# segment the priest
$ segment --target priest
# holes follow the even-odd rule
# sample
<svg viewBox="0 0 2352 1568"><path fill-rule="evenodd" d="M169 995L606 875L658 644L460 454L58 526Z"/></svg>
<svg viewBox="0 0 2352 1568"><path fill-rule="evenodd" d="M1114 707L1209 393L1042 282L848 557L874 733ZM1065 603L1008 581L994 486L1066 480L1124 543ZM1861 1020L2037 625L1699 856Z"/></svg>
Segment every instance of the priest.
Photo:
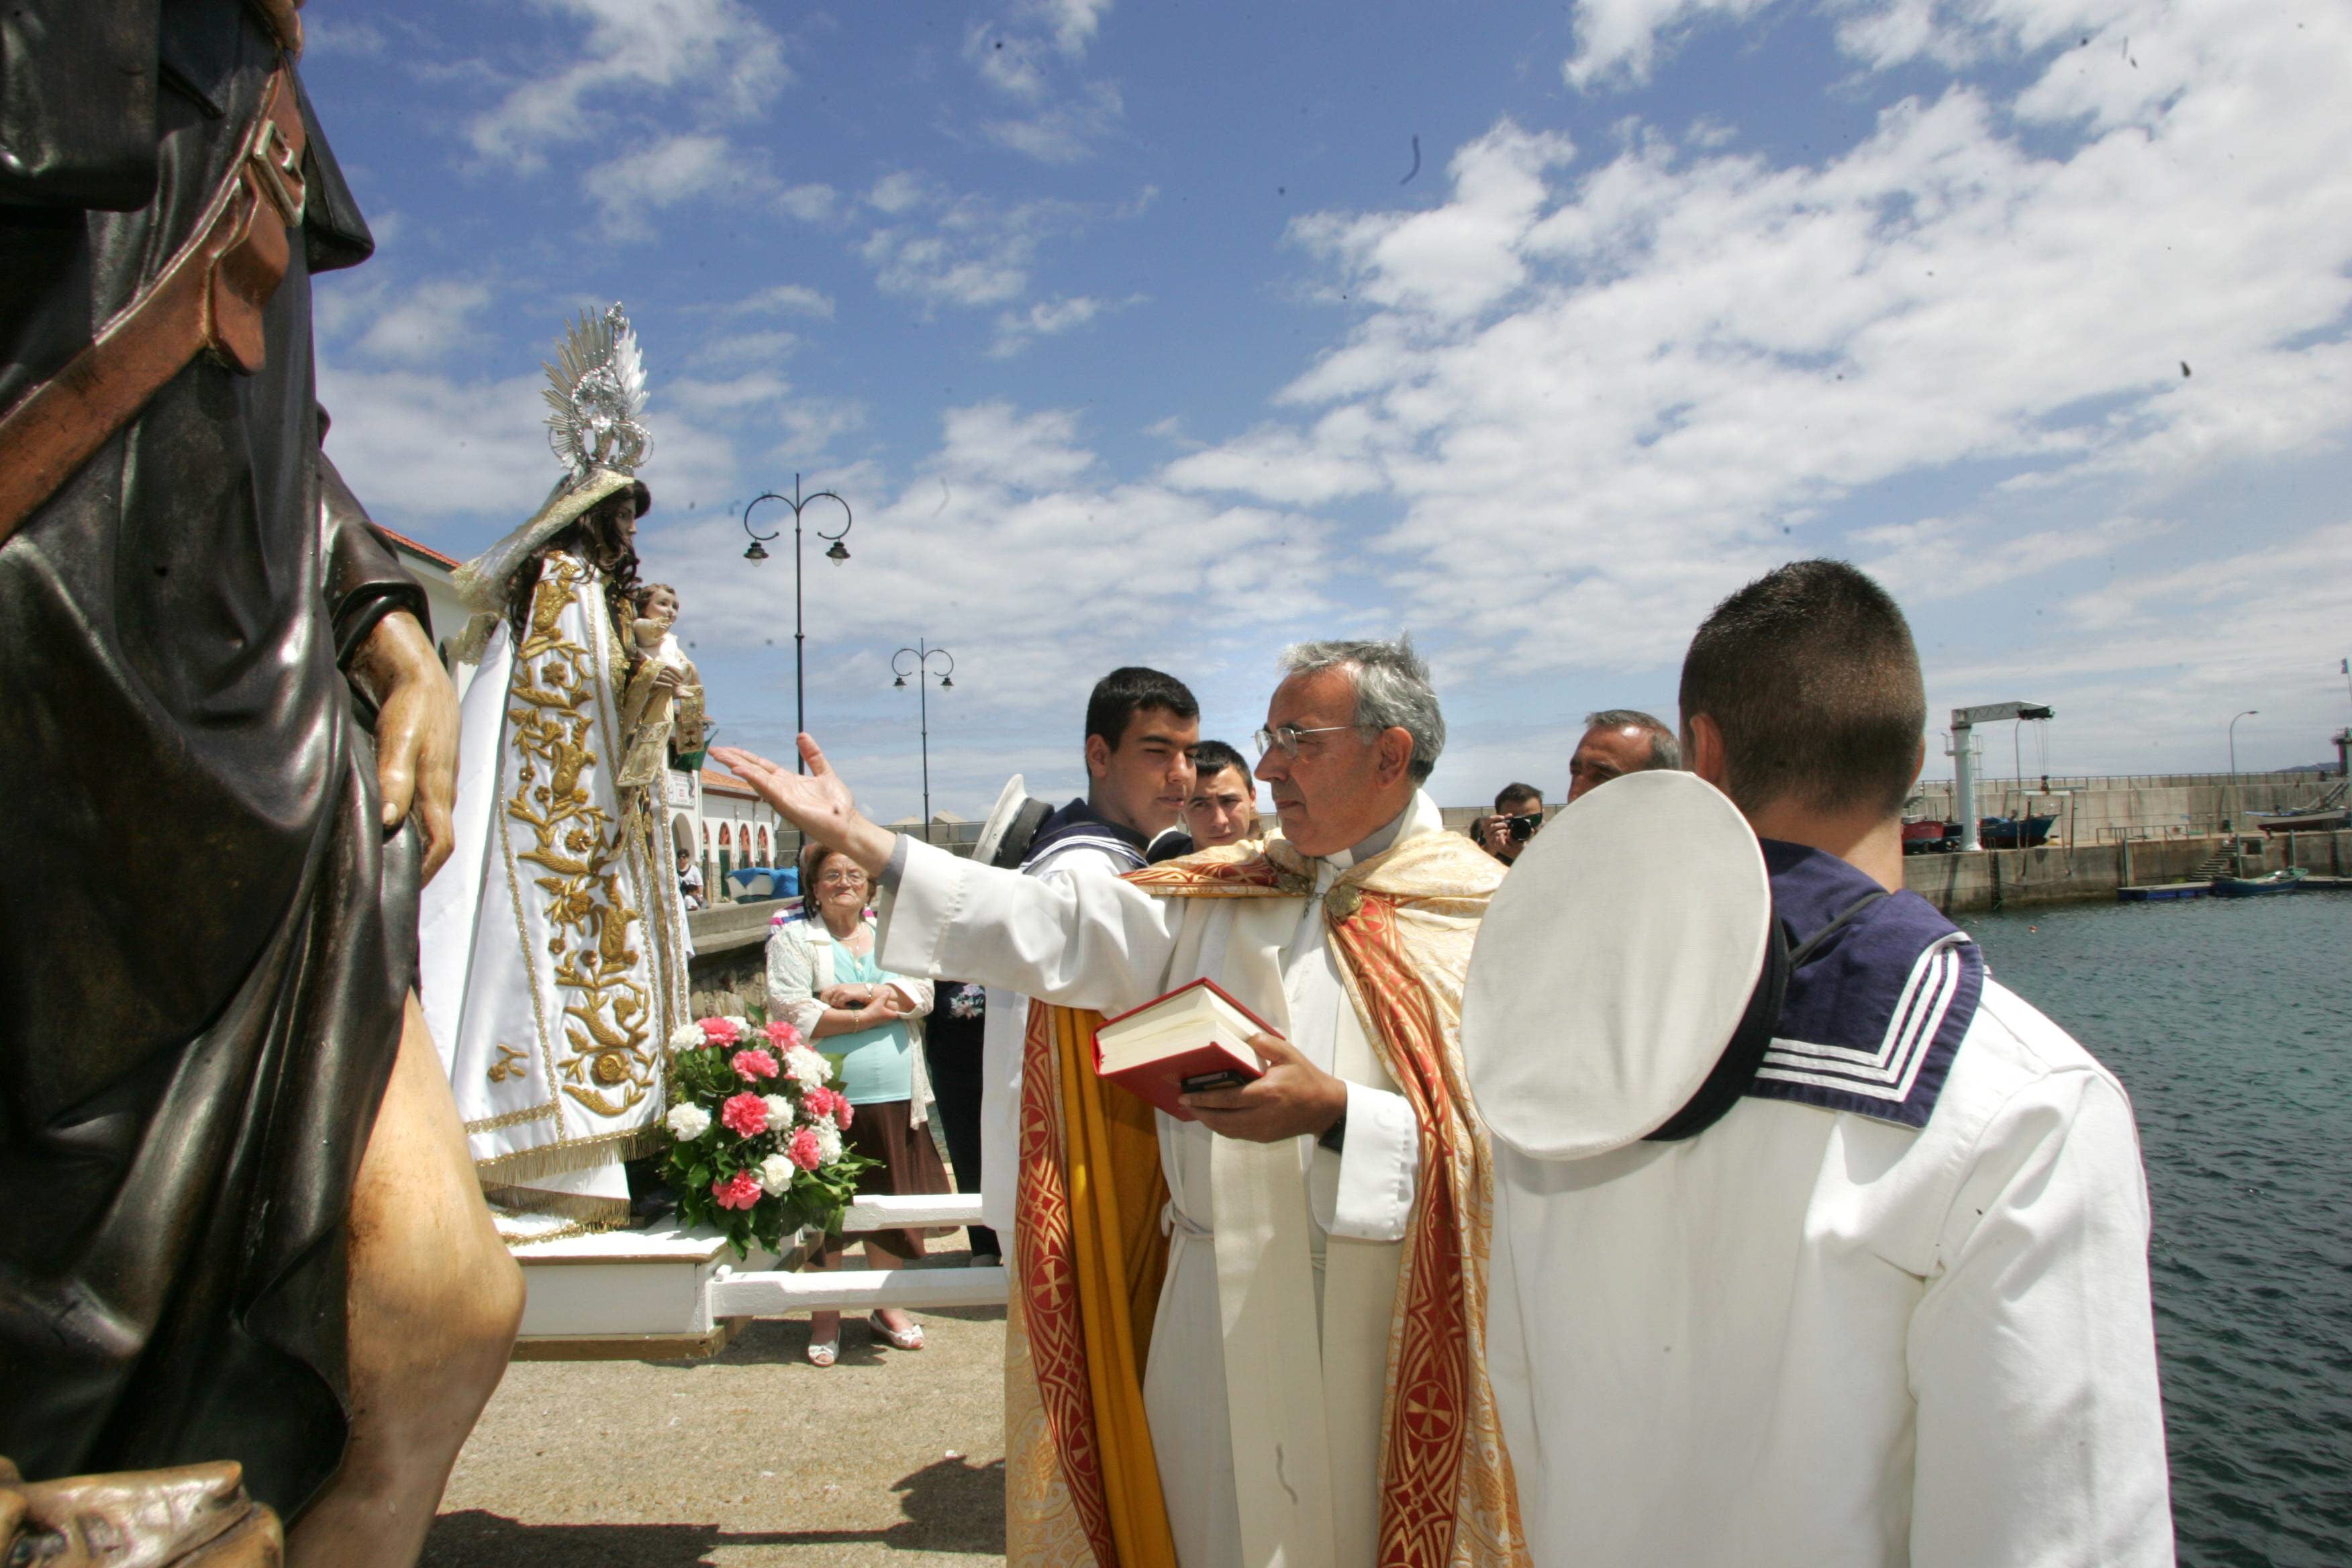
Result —
<svg viewBox="0 0 2352 1568"><path fill-rule="evenodd" d="M1523 855L1484 926L1466 991L1463 1049L1497 1162L1489 1347L1538 1563L1913 1565L2169 1564L2172 1544L2147 1260L2149 1211L2130 1103L2114 1077L2051 1020L1990 977L1974 942L1905 884L1898 816L1923 759L1924 686L1902 613L1868 576L1840 562L1785 565L1728 597L1696 633L1681 677L1685 773L1640 773L1579 799Z"/></svg>
<svg viewBox="0 0 2352 1568"><path fill-rule="evenodd" d="M1454 1029L1470 944L1500 869L1443 824L1422 788L1444 742L1444 722L1423 660L1402 640L1313 642L1288 649L1258 742L1284 837L1166 862L1125 877L1039 880L974 865L871 825L804 736L805 778L738 752L721 756L803 831L847 851L885 881L882 962L905 973L976 976L1049 1003L1031 1018L1024 1094L1013 1333L1034 1364L1034 1390L1008 1387L1009 1555L1018 1561L1305 1568L1525 1563L1482 1343L1490 1175L1486 1144L1468 1110ZM1156 1113L1092 1075L1092 1022L1206 975L1279 1031L1252 1038L1266 1072L1246 1087L1186 1095L1191 1121ZM1024 1433L1044 1430L1042 1467Z"/></svg>

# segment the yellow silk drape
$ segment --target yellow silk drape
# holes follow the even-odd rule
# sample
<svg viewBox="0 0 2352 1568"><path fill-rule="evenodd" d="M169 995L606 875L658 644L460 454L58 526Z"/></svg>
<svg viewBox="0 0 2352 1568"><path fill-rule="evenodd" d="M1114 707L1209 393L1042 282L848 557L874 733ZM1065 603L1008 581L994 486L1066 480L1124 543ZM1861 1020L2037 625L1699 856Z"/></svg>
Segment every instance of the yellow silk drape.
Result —
<svg viewBox="0 0 2352 1568"><path fill-rule="evenodd" d="M1150 1104L1098 1079L1094 1068L1094 1034L1099 1014L1051 1008L1067 1118L1064 1128L1077 1290L1098 1439L1104 1489L1119 1568L1177 1568L1142 1393L1142 1374L1169 1252L1157 1221L1168 1195Z"/></svg>

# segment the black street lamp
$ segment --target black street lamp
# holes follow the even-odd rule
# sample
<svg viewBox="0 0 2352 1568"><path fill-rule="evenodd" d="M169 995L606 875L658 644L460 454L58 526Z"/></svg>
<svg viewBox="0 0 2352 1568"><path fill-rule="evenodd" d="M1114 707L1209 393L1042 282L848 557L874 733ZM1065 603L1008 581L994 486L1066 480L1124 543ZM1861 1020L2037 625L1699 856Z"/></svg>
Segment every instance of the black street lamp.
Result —
<svg viewBox="0 0 2352 1568"><path fill-rule="evenodd" d="M932 674L928 662L932 656L946 660L945 668L936 675L942 689L952 689L953 657L943 648L930 647L919 639L917 647L902 647L893 655L894 687L905 688L910 675L917 680L921 738L923 819L922 831L925 842L929 843L931 816L928 773L928 729L927 699L929 679ZM900 658L911 656L917 660L915 666L901 668Z"/></svg>
<svg viewBox="0 0 2352 1568"><path fill-rule="evenodd" d="M790 507L794 518L796 733L805 732L804 670L804 634L800 550L803 509L819 500L831 500L844 508L844 521L838 532L828 533L817 529L820 538L831 542L824 555L837 564L851 558L842 541L855 521L848 503L836 494L828 490L801 496L801 476L796 472L794 495L789 499L775 492L764 492L745 505L741 515L742 524L751 541L743 556L755 564L769 558L763 544L780 538L781 530L763 535L751 529L750 519L752 510L762 501L776 500ZM794 752L797 771L806 771L795 742Z"/></svg>

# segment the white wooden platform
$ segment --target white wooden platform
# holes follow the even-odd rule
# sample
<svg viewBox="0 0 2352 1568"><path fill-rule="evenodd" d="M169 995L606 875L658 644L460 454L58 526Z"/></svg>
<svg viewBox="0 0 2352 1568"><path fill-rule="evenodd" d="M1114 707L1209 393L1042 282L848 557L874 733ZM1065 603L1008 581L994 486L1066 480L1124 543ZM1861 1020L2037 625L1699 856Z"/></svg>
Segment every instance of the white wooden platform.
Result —
<svg viewBox="0 0 2352 1568"><path fill-rule="evenodd" d="M912 1267L886 1271L797 1271L820 1237L805 1231L780 1257L758 1252L740 1261L721 1235L673 1229L584 1235L517 1248L529 1290L516 1359L681 1359L715 1354L747 1321L832 1309L860 1314L886 1305L913 1310L1003 1304L1008 1288L1004 1268ZM964 1226L979 1222L978 1196L947 1195L860 1199L844 1215L845 1235L910 1226Z"/></svg>

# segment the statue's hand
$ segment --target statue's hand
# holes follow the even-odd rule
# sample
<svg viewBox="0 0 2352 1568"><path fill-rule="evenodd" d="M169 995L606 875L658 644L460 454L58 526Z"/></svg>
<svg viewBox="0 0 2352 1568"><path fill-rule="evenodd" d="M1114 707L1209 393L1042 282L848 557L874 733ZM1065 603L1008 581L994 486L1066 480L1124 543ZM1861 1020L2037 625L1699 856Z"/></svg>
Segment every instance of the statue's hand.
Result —
<svg viewBox="0 0 2352 1568"><path fill-rule="evenodd" d="M417 620L404 611L383 616L362 646L352 668L377 703L379 712L375 729L383 826L388 830L415 816L423 839L422 880L430 881L455 848L452 820L460 724L457 694Z"/></svg>
<svg viewBox="0 0 2352 1568"><path fill-rule="evenodd" d="M872 875L878 875L889 860L896 836L867 820L856 809L849 787L830 767L814 740L804 734L798 738L799 750L809 769L806 774L795 773L755 754L734 747L712 748L710 756L737 774L784 818L809 837L845 854Z"/></svg>

